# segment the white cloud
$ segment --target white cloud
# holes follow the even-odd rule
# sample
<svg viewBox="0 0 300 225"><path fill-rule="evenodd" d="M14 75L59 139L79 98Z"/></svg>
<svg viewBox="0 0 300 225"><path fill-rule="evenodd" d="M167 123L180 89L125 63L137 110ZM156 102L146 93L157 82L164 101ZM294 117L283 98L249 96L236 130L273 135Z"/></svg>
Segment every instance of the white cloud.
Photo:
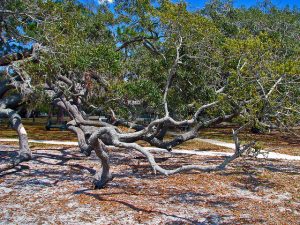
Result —
<svg viewBox="0 0 300 225"><path fill-rule="evenodd" d="M101 4L109 3L113 3L114 0L98 0L98 3Z"/></svg>

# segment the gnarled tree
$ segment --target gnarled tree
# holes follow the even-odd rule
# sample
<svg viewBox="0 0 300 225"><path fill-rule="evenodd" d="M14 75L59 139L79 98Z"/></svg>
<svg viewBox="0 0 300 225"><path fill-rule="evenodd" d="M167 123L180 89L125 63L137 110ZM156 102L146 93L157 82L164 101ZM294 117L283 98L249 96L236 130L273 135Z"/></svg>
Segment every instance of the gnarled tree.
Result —
<svg viewBox="0 0 300 225"><path fill-rule="evenodd" d="M92 12L79 5L69 1L55 2L41 2L39 6L48 17L55 19L46 21L41 25L33 24L27 30L36 41L46 46L45 50L39 52L39 61L27 63L22 69L25 74L29 74L35 87L40 86L52 98L52 102L69 114L71 120L67 125L69 130L77 134L80 150L87 156L94 150L102 163L95 179L95 188L101 188L112 179L107 148L112 146L141 153L149 162L154 171L167 175L189 170L210 171L222 170L231 162L253 147L255 142L241 145L238 139L238 132L261 117L259 111L263 113L265 122L274 123L274 115L284 114L293 100L292 96L299 97L295 91L299 72L298 50L290 51L287 47L289 43L283 43L281 36L277 36L270 32L253 32L244 27L233 35L223 28L216 25L214 19L197 12L189 12L184 3L175 4L168 1L116 1L117 7L114 15L103 5L96 12ZM213 166L188 165L169 170L161 167L156 161L149 148L139 145L137 141L142 140L159 149L167 152L182 143L197 137L201 129L233 119L241 124L241 128L233 132L233 136L236 148L234 154L224 160L221 164ZM136 111L126 103L126 99L142 101L143 106L156 111L157 118L146 125L136 124ZM90 107L95 105L113 114L110 123L89 120L87 115ZM168 139L167 132L183 126L189 129ZM132 130L126 132L119 129L118 124L129 126ZM292 66L290 61L297 61ZM107 23L115 19L114 23ZM113 24L113 29L108 29Z"/></svg>
<svg viewBox="0 0 300 225"><path fill-rule="evenodd" d="M22 66L35 58L35 53L39 45L29 46L20 43L33 39L24 34L22 31L22 24L26 23L26 21L31 20L35 17L35 14L28 10L33 4L28 1L11 1L3 0L0 5L0 118L9 118L10 125L17 132L19 139L19 153L17 157L10 160L10 162L0 166L0 171L11 169L20 163L31 159L31 152L28 143L28 139L26 131L21 121L21 118L18 112L23 106L26 101L33 91L33 87L31 85L31 77L26 72L22 70Z"/></svg>

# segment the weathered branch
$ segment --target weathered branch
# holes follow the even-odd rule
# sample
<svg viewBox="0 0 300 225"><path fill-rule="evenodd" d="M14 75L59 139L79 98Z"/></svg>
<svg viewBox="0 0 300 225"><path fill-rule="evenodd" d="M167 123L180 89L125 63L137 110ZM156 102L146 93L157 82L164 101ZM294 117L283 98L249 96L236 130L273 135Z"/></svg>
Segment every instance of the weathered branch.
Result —
<svg viewBox="0 0 300 225"><path fill-rule="evenodd" d="M280 84L282 80L284 77L285 76L281 76L274 84L266 95L266 99L267 98L271 95L274 90L278 85L279 84Z"/></svg>
<svg viewBox="0 0 300 225"><path fill-rule="evenodd" d="M0 167L0 172L11 169L23 162L31 159L32 155L29 147L27 133L22 123L21 122L21 118L14 110L5 108L0 108L0 118L6 117L9 118L11 124L13 129L18 133L19 141L19 152L17 157L12 159L11 159L9 163L2 164Z"/></svg>
<svg viewBox="0 0 300 225"><path fill-rule="evenodd" d="M179 42L177 46L176 47L176 57L169 71L167 81L165 88L163 97L163 101L165 112L166 117L170 116L169 115L169 112L167 98L168 92L171 86L172 82L173 79L176 73L178 65L180 62L180 51L182 44L182 40L183 42L181 35L180 37Z"/></svg>
<svg viewBox="0 0 300 225"><path fill-rule="evenodd" d="M159 38L157 37L150 37L142 36L138 36L133 38L132 39L125 42L115 50L118 51L119 51L123 49L128 47L130 45L137 42L144 42L146 40L156 40Z"/></svg>
<svg viewBox="0 0 300 225"><path fill-rule="evenodd" d="M81 153L85 154L86 156L90 156L91 152L92 152L92 148L91 146L87 144L86 138L84 133L83 130L78 127L75 126L75 121L69 121L67 125L67 129L76 134L78 142L79 147L81 151Z"/></svg>

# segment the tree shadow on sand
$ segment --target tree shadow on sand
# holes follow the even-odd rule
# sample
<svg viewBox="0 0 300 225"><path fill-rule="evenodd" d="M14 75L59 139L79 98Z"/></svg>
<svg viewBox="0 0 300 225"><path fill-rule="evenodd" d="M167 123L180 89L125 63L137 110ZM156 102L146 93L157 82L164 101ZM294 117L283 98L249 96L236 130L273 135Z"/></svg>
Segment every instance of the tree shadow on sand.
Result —
<svg viewBox="0 0 300 225"><path fill-rule="evenodd" d="M16 182L17 189L22 188L27 185L31 187L50 187L55 186L60 182L66 181L80 186L84 186L88 185L89 188L82 190L74 191L73 195L85 195L96 199L99 203L104 202L114 202L127 207L137 212L142 212L148 214L154 214L169 217L186 224L218 224L228 215L216 215L212 213L204 213L199 217L204 217L205 221L195 220L188 216L180 216L173 212L168 212L168 210L156 208L149 208L137 203L118 198L117 195L136 196L146 199L148 197L171 200L172 204L202 205L209 208L221 208L225 210L235 210L237 200L232 200L222 197L217 193L213 193L208 190L203 192L203 189L193 190L181 189L184 185L180 184L179 190L169 189L163 189L164 186L154 188L155 182L169 182L165 176L161 175L154 175L150 167L144 158L139 155L129 155L122 152L111 152L111 164L114 169L115 179L107 185L106 190L96 190L92 189L91 181L94 174L99 167L99 161L94 154L87 158L78 153L78 149L72 148L61 148L57 149L46 148L33 150L33 160L23 164L19 168L0 174L0 178L13 180L17 175L25 179ZM219 176L235 176L242 177L238 182L242 185L235 188L250 189L244 185L251 183L250 191L255 191L256 187L273 188L274 184L266 179L258 179L254 173L263 169L278 173L276 172L286 173L290 175L299 175L300 167L281 162L265 161L252 164L245 164L242 160L236 162L228 171L215 173ZM171 168L178 164L183 165L188 163L192 156L178 155L178 157L161 155L158 158L158 162L167 168ZM17 154L17 150L11 147L10 151L0 151L1 160L6 160ZM215 163L223 158L214 157L207 157L203 159L203 163ZM255 222L262 223L263 221L251 217L251 221L244 219L244 223ZM202 174L198 172L189 172L184 175L197 174ZM140 184L141 179L143 180L143 184ZM169 184L174 186L178 184ZM194 159L193 163L198 160Z"/></svg>

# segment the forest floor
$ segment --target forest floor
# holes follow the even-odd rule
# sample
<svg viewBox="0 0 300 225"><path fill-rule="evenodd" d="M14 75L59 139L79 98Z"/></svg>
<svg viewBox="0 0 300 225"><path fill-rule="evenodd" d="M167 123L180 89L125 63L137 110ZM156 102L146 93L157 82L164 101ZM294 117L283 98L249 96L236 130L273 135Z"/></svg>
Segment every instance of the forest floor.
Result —
<svg viewBox="0 0 300 225"><path fill-rule="evenodd" d="M300 161L295 161L260 159L246 159L242 158L234 162L227 170L220 172L207 173L193 172L173 175L168 177L160 175L154 175L144 158L136 153L128 153L122 150L110 152L114 180L108 184L106 188L99 190L94 190L92 184L93 175L99 167L99 162L94 154L87 158L82 156L76 147L58 146L42 146L38 144L32 146L34 159L13 170L0 174L0 224L263 224L299 224L300 218ZM218 163L224 158L215 156L175 155L156 153L156 157L162 166L172 168L176 165L181 165L190 163L208 165ZM0 145L0 163L17 154L17 146Z"/></svg>

